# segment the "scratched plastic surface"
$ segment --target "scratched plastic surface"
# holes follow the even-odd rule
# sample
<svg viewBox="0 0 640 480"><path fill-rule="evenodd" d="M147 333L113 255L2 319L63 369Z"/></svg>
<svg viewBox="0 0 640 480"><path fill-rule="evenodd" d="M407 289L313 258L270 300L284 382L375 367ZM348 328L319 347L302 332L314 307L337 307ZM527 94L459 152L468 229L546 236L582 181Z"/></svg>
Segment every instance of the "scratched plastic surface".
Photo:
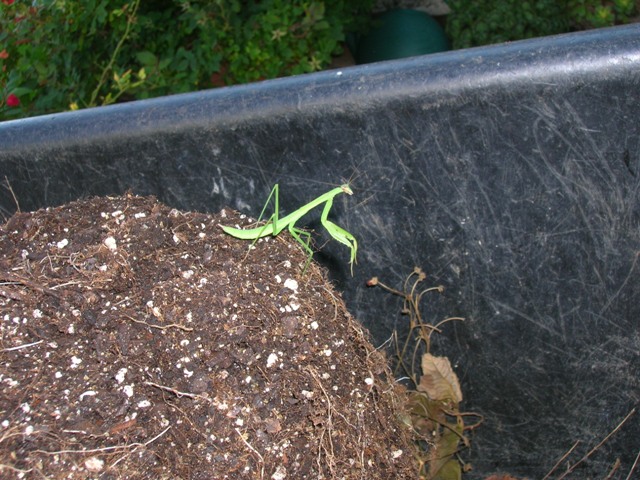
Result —
<svg viewBox="0 0 640 480"><path fill-rule="evenodd" d="M399 299L363 285L373 274L398 287L415 265L423 266L433 283L447 287L443 297L431 297L423 307L428 319L436 321L450 315L464 316L466 321L446 325L434 348L450 357L462 382L466 409L482 412L486 422L472 436L472 449L464 454L475 468L466 478L480 478L496 469L539 479L579 439L576 458L606 436L639 401L640 356L640 27L630 26L441 54L160 99L0 124L0 171L10 182L23 210L59 204L87 195L120 193L130 189L139 194L154 194L167 203L182 209L215 211L226 205L257 215L274 183L280 183L281 207L288 212L351 177L355 196L336 198L332 218L357 236L361 247L354 278L349 275L347 251L335 242L325 245L319 258L330 266L351 310L382 344L402 321ZM577 478L604 478L617 457L623 462L619 472L628 472L640 446L640 426L637 414L597 453ZM0 211L6 215L15 209L9 190L0 187ZM316 226L319 212L309 217L308 226Z"/></svg>

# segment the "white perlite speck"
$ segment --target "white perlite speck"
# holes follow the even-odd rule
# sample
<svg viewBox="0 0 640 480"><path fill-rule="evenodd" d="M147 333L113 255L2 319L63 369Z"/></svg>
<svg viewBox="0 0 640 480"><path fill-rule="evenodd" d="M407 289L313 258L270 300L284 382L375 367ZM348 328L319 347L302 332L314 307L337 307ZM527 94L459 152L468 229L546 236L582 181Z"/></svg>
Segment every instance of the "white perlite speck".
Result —
<svg viewBox="0 0 640 480"><path fill-rule="evenodd" d="M125 380L125 376L128 370L126 369L128 368L120 368L115 376L116 381L120 384Z"/></svg>
<svg viewBox="0 0 640 480"><path fill-rule="evenodd" d="M183 272L182 273L182 277L185 279L189 279L193 276L195 272L191 269L188 270Z"/></svg>
<svg viewBox="0 0 640 480"><path fill-rule="evenodd" d="M106 247L114 253L117 249L117 243L114 237L110 236L106 238L103 242Z"/></svg>
<svg viewBox="0 0 640 480"><path fill-rule="evenodd" d="M284 284L284 288L285 287L295 292L297 292L299 286L297 281L294 279L288 278L290 279L285 280Z"/></svg>
<svg viewBox="0 0 640 480"><path fill-rule="evenodd" d="M276 468L276 471L272 474L271 479L274 480L284 480L287 476L287 472L285 467L281 465Z"/></svg>
<svg viewBox="0 0 640 480"><path fill-rule="evenodd" d="M394 459L394 460L398 458L403 454L403 450L399 449L392 452L391 453L392 459Z"/></svg>
<svg viewBox="0 0 640 480"><path fill-rule="evenodd" d="M81 401L83 400L85 396L94 396L98 393L97 392L92 390L88 390L79 395L79 400Z"/></svg>
<svg viewBox="0 0 640 480"><path fill-rule="evenodd" d="M272 353L268 356L267 361L267 367L269 368L275 365L278 360L278 357L276 353Z"/></svg>
<svg viewBox="0 0 640 480"><path fill-rule="evenodd" d="M88 471L94 472L98 472L102 470L104 466L104 461L102 460L97 457L91 457L86 459L84 463L85 467Z"/></svg>

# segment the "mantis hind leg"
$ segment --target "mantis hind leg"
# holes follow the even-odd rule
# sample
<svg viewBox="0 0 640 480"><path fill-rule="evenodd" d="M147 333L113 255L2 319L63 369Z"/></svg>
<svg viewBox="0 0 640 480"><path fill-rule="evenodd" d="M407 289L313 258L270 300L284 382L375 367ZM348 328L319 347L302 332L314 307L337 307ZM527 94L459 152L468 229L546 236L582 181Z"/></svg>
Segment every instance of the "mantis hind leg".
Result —
<svg viewBox="0 0 640 480"><path fill-rule="evenodd" d="M250 245L242 261L244 262L257 241L263 236L267 236L264 233L270 225L272 225L271 232L274 236L278 234L276 228L278 224L279 200L279 185L275 184L270 193L258 218L256 223L261 220L270 202L272 197L274 197L274 201L275 207L274 212L260 229Z"/></svg>
<svg viewBox="0 0 640 480"><path fill-rule="evenodd" d="M277 225L278 220L279 204L279 185L275 184L270 193L258 218L256 222L260 222L269 204L272 197L274 197L275 208L274 212L269 219L265 225L265 226L272 222Z"/></svg>

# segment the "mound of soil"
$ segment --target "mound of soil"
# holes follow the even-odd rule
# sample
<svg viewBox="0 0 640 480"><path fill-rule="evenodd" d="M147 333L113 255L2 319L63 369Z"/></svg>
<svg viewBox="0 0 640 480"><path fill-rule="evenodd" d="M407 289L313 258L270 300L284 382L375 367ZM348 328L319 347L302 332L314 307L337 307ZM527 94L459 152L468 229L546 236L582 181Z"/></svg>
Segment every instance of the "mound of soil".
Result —
<svg viewBox="0 0 640 480"><path fill-rule="evenodd" d="M415 478L411 441L396 416L404 400L393 384L384 356L373 348L361 326L352 318L320 268L312 264L304 275L300 272L307 255L286 235L261 240L249 251L249 243L226 236L218 226L249 223L235 212L223 211L217 215L176 211L151 198L130 195L112 198L96 198L31 213L17 213L0 228L0 472L1 478L256 479L386 479Z"/></svg>

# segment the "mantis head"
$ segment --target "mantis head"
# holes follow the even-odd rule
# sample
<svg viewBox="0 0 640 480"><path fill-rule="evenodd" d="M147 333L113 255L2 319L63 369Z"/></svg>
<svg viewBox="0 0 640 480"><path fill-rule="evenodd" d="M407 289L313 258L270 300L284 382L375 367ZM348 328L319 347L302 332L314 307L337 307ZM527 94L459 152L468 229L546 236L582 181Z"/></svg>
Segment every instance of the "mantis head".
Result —
<svg viewBox="0 0 640 480"><path fill-rule="evenodd" d="M353 195L353 192L348 184L344 184L340 187L343 192L349 195Z"/></svg>

